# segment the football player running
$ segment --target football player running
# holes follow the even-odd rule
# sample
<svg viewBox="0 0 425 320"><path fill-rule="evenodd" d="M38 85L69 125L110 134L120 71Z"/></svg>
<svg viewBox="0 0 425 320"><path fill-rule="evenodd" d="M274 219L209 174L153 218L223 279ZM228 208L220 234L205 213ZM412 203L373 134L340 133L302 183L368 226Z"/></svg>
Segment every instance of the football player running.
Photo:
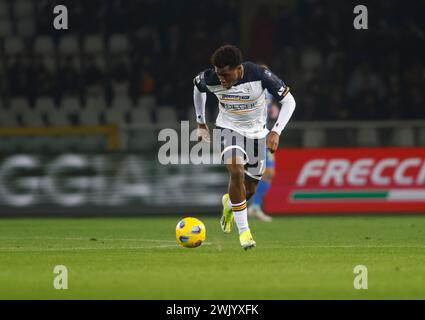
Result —
<svg viewBox="0 0 425 320"><path fill-rule="evenodd" d="M198 74L194 80L194 90L193 95L198 127L198 140L210 141L209 129L206 123L205 114L206 92L214 93L218 100L219 112L216 121L216 131L219 135L213 139L220 139L221 145L221 156L229 174L229 181L228 192L222 198L223 210L221 220L221 228L224 233L230 233L234 221L239 231L239 238L242 248L246 250L256 246L248 223L247 202L255 193L266 167L266 153L267 149L273 154L278 148L280 134L290 120L296 106L295 99L289 91L289 87L266 67L247 61L243 63L241 51L233 45L224 45L216 50L211 57L212 68L206 70ZM270 93L281 106L276 122L270 132L267 128L267 107L266 92Z"/></svg>

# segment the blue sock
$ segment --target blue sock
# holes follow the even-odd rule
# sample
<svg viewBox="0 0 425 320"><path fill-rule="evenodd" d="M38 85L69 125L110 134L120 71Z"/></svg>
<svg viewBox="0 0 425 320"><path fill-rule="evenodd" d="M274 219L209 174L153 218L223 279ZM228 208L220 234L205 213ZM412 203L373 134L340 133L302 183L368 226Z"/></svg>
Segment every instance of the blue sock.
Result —
<svg viewBox="0 0 425 320"><path fill-rule="evenodd" d="M269 182L264 181L260 181L258 185L257 190L253 197L252 198L252 203L253 205L257 205L260 207L262 207L264 197L269 189L270 189L271 183Z"/></svg>

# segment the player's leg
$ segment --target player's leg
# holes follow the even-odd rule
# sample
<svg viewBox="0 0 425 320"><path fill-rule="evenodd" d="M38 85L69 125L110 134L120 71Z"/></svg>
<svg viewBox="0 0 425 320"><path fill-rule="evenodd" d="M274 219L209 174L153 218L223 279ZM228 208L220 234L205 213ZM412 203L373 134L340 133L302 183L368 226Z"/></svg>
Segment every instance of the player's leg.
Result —
<svg viewBox="0 0 425 320"><path fill-rule="evenodd" d="M242 158L237 156L236 156L229 158L230 163L226 161L226 167L228 171L229 175L229 189L228 187L229 198L232 205L232 209L235 221L238 228L239 234L249 230L248 222L247 217L247 201L246 197L245 176L245 171Z"/></svg>
<svg viewBox="0 0 425 320"><path fill-rule="evenodd" d="M231 203L234 204L240 203L247 200L246 199L245 177L243 161L240 157L235 156L230 159L230 163L226 164L226 167L229 173L229 187L228 189Z"/></svg>
<svg viewBox="0 0 425 320"><path fill-rule="evenodd" d="M268 222L272 221L272 218L264 213L263 208L262 210L264 198L270 188L273 177L275 172L274 157L270 152L267 152L266 163L266 169L262 177L262 180L259 182L257 190L252 199L251 205L249 207L248 212L249 216L253 217L257 217L259 220Z"/></svg>
<svg viewBox="0 0 425 320"><path fill-rule="evenodd" d="M240 162L241 158L238 159L234 157L232 159L232 163L226 164L229 174L229 195L232 206L233 216L238 229L241 246L246 250L255 246L256 244L252 237L248 223L247 206L247 191L245 185L245 170L244 165Z"/></svg>
<svg viewBox="0 0 425 320"><path fill-rule="evenodd" d="M238 199L233 201L234 204L241 203L245 198L247 202L255 193L258 184L258 180L251 179L245 175L243 183L243 187L240 181L241 177L241 169L243 172L245 169L244 167L240 168L239 166L235 168L234 166L228 165L229 177L229 182L228 193L224 195L222 199L223 207L223 213L221 221L222 228L224 233L231 233L231 224L226 222L233 221L234 217L232 207L233 207L231 199L230 194L234 194L233 198ZM229 212L233 213L231 217L225 218L231 213ZM237 161L235 158L233 161Z"/></svg>
<svg viewBox="0 0 425 320"><path fill-rule="evenodd" d="M251 248L255 246L255 242L252 237L248 224L247 207L247 197L245 185L245 178L246 170L245 166L249 158L246 150L246 138L243 136L231 130L222 130L221 135L222 146L222 158L229 174L228 200L224 194L223 198L223 215L221 219L221 224L223 231L227 233L227 230L231 231L231 225L229 226L232 217L238 228L240 241L242 248L247 249ZM231 206L232 209L229 215L226 209Z"/></svg>
<svg viewBox="0 0 425 320"><path fill-rule="evenodd" d="M248 220L247 201L247 191L245 185L245 169L243 164L233 164L227 164L226 166L229 172L230 179L229 184L229 192L230 200L232 203L232 207L234 219L238 228L239 234L239 240L243 249L247 250L248 249L255 247L256 243L252 237L251 231L249 228Z"/></svg>
<svg viewBox="0 0 425 320"><path fill-rule="evenodd" d="M258 186L260 181L255 179L251 179L249 176L245 175L245 181L246 197L248 202L256 193L258 188Z"/></svg>
<svg viewBox="0 0 425 320"><path fill-rule="evenodd" d="M246 201L252 197L255 193L259 182L264 172L265 167L266 147L266 139L250 139L246 138L244 148L246 159L244 167L244 182L245 200L243 203L243 211L239 212L235 208L235 204L233 204L233 210L236 223L237 223L240 235L240 241L243 248L247 249L255 246L256 244L249 229L248 220L247 205ZM240 170L237 174L241 175Z"/></svg>
<svg viewBox="0 0 425 320"><path fill-rule="evenodd" d="M257 218L262 221L268 222L272 221L272 218L264 213L263 209L263 204L264 198L270 188L272 179L274 174L274 169L268 167L265 172L261 181L259 182L258 187L256 192L252 198L252 202L249 207L248 212L249 216Z"/></svg>
<svg viewBox="0 0 425 320"><path fill-rule="evenodd" d="M234 220L233 206L232 202L236 204L241 203L246 197L246 192L243 185L244 184L243 179L244 165L247 158L244 148L244 137L229 129L217 128L221 130L215 132L219 133L219 135L214 137L221 140L221 155L223 162L226 166L229 173L229 178L228 193L222 196L223 212L220 221L221 228L224 233L230 233L231 231Z"/></svg>
<svg viewBox="0 0 425 320"><path fill-rule="evenodd" d="M244 202L246 208L246 192L244 184L244 156L243 150L235 147L227 147L223 153L223 159L229 174L228 193L222 196L223 212L220 221L221 228L224 233L230 233L232 229L232 225L235 220L234 207L237 209L243 209Z"/></svg>

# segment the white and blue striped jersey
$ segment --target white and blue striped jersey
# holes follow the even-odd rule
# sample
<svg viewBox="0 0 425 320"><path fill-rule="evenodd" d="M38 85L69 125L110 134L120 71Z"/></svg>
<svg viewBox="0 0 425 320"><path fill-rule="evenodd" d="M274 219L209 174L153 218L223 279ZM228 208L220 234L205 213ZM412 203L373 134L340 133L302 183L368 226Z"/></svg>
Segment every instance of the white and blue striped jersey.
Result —
<svg viewBox="0 0 425 320"><path fill-rule="evenodd" d="M198 74L194 80L194 84L200 92L210 92L216 95L218 101L219 113L216 120L216 125L220 127L231 129L249 138L262 139L268 134L267 123L267 113L268 103L266 95L267 91L279 102L286 96L289 91L289 87L280 79L268 69L251 62L243 62L244 72L243 77L229 89L224 88L220 83L218 76L213 69L208 69Z"/></svg>

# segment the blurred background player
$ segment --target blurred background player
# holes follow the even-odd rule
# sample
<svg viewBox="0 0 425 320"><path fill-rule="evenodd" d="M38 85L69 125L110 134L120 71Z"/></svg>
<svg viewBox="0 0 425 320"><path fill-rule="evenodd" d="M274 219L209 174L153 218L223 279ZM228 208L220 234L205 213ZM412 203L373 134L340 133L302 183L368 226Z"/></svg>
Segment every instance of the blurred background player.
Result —
<svg viewBox="0 0 425 320"><path fill-rule="evenodd" d="M264 213L263 209L263 205L264 199L267 193L271 186L271 183L275 173L275 155L268 150L267 149L266 158L266 168L263 175L262 179L257 186L257 190L252 199L248 209L248 216L257 218L261 221L268 222L272 222L272 217ZM267 127L270 130L274 124L279 114L279 108L273 100L273 96L266 90L266 99L268 107ZM269 68L265 65L262 65L266 68Z"/></svg>

